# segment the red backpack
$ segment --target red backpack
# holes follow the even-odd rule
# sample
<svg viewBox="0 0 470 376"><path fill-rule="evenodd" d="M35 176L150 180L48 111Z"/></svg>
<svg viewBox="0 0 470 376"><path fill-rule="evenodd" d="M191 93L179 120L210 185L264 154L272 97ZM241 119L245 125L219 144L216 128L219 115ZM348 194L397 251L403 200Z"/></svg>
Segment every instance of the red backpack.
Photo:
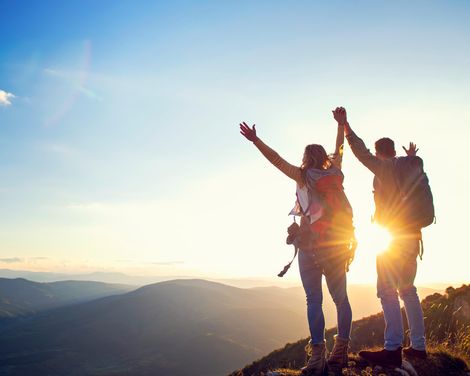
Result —
<svg viewBox="0 0 470 376"><path fill-rule="evenodd" d="M342 180L342 176L338 175L326 175L317 180L314 187L309 187L321 198L323 206L323 214L317 221L311 224L311 230L318 235L318 246L338 246L342 245L349 246L354 237L353 214L352 208L343 189Z"/></svg>
<svg viewBox="0 0 470 376"><path fill-rule="evenodd" d="M295 223L288 228L287 244L293 244L295 248L294 258L284 268L277 276L281 277L286 273L297 254L299 247L303 249L309 249L315 254L316 258L320 264L326 260L337 257L345 260L346 270L349 270L349 266L353 260L357 243L354 233L353 218L353 211L348 199L344 192L342 182L343 178L342 174L329 174L318 177L315 181L314 186L308 185L309 197L314 196L321 199L321 208L315 203L309 200L309 206L304 214L307 215L314 212L321 212L320 218L309 225L309 231Z"/></svg>

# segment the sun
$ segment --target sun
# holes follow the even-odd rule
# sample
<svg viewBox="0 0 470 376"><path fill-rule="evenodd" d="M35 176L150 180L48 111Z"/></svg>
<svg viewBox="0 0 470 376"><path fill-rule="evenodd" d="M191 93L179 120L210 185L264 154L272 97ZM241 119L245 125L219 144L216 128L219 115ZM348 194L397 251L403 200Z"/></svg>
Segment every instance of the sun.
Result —
<svg viewBox="0 0 470 376"><path fill-rule="evenodd" d="M358 242L359 246L361 247L362 251L368 254L373 254L377 255L387 250L391 243L392 237L389 231L385 228L379 225L373 223L369 223L356 229L356 235Z"/></svg>

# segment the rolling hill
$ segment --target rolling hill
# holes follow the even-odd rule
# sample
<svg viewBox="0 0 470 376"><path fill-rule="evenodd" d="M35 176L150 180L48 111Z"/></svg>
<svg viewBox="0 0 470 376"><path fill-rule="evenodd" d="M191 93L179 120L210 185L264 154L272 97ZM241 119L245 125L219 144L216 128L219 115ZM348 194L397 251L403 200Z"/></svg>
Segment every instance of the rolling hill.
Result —
<svg viewBox="0 0 470 376"><path fill-rule="evenodd" d="M12 279L0 278L0 321L3 319L31 315L41 311L67 305L79 303L96 299L107 296L125 293L136 288L132 286L120 285L86 281L66 281L47 283L39 283L20 278Z"/></svg>
<svg viewBox="0 0 470 376"><path fill-rule="evenodd" d="M20 320L14 320L2 328L0 339L0 375L29 375L33 368L38 375L142 375L169 374L177 376L200 374L211 376L227 373L271 351L308 334L305 312L305 296L302 288L263 287L244 289L208 281L183 279L148 285L127 293L110 296L78 304L80 299L91 300L89 295L80 297L63 282L40 284L22 280L14 280L16 284L25 286L25 292L17 293L11 288L8 299L15 299L16 305L9 301L9 314L26 316ZM352 286L348 288L356 318L377 311L379 303L373 286ZM336 312L329 295L325 294L325 313L328 326L335 323ZM100 284L89 282L90 290Z"/></svg>
<svg viewBox="0 0 470 376"><path fill-rule="evenodd" d="M38 375L154 375L158 374L185 375L220 375L307 333L303 309L296 311L296 296L278 288L258 290L254 289L242 289L202 280L176 280L146 286L126 294L111 296L90 302L43 312L4 331L0 337L0 375L31 375L31 369Z"/></svg>

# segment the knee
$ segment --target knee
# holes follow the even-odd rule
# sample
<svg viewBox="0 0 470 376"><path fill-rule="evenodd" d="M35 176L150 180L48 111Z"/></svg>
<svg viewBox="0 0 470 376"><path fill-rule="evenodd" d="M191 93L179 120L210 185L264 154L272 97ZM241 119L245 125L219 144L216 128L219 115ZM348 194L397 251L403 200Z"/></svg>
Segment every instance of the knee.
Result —
<svg viewBox="0 0 470 376"><path fill-rule="evenodd" d="M389 301L398 300L398 295L396 289L388 287L383 287L385 288L379 288L377 291L377 297L382 300Z"/></svg>
<svg viewBox="0 0 470 376"><path fill-rule="evenodd" d="M351 307L347 295L346 295L339 299L335 299L334 302L335 303L337 312L344 312L344 313L348 312L351 314L352 314Z"/></svg>
<svg viewBox="0 0 470 376"><path fill-rule="evenodd" d="M349 302L348 297L346 291L342 291L344 292L338 292L333 295L332 296L333 301L337 307L349 304Z"/></svg>
<svg viewBox="0 0 470 376"><path fill-rule="evenodd" d="M322 304L322 292L317 290L312 290L314 291L310 291L306 292L306 297L307 305L310 306L321 306Z"/></svg>
<svg viewBox="0 0 470 376"><path fill-rule="evenodd" d="M403 287L399 289L399 294L401 299L404 300L411 298L417 298L417 290L415 286L414 285L410 285L410 286Z"/></svg>

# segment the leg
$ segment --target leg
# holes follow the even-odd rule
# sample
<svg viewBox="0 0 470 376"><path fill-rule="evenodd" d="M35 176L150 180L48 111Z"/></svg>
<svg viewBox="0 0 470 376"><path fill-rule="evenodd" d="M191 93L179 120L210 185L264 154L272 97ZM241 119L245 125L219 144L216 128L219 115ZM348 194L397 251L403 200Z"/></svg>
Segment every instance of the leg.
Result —
<svg viewBox="0 0 470 376"><path fill-rule="evenodd" d="M325 266L324 272L328 288L337 309L337 315L338 337L345 340L349 340L350 336L352 319L352 313L347 294L345 264L340 259L339 262Z"/></svg>
<svg viewBox="0 0 470 376"><path fill-rule="evenodd" d="M389 251L377 257L377 295L381 300L385 323L385 330L384 337L385 341L384 348L389 351L397 350L403 344L403 323L397 291L398 284L397 281L400 263L397 262L396 255Z"/></svg>
<svg viewBox="0 0 470 376"><path fill-rule="evenodd" d="M397 291L397 276L399 272L399 263L392 247L389 251L377 257L377 295L381 300L385 323L384 344L384 349L377 351L360 351L359 354L362 358L373 364L378 364L384 366L400 366L402 363L402 359L403 323Z"/></svg>
<svg viewBox="0 0 470 376"><path fill-rule="evenodd" d="M309 360L305 367L302 368L302 375L322 375L325 369L326 361L326 351L324 334L325 328L325 323L322 308L322 288L321 284L322 278L322 272L315 262L311 252L301 250L299 253L299 267L302 283L306 294L307 302L307 314L311 337L310 343L311 355Z"/></svg>
<svg viewBox="0 0 470 376"><path fill-rule="evenodd" d="M400 289L400 296L404 303L405 309L406 314L410 331L411 347L416 350L425 351L425 331L423 314L422 309L419 298L417 294L415 285L405 289Z"/></svg>
<svg viewBox="0 0 470 376"><path fill-rule="evenodd" d="M400 254L396 239L395 238L390 248L384 253L377 257L377 295L381 300L385 323L384 344L384 349L379 351L360 351L359 355L371 363L386 366L400 366L402 363L402 346L404 337L403 328L403 323L398 295L397 291L399 286L402 264L403 255Z"/></svg>
<svg viewBox="0 0 470 376"><path fill-rule="evenodd" d="M417 267L416 257L419 250L419 242L415 239L409 239L402 242L402 246L407 249L401 254L411 255L402 259L402 263L398 289L402 300L403 300L410 333L411 347L416 350L425 352L425 329L422 309L415 285L414 284L414 280L416 275Z"/></svg>
<svg viewBox="0 0 470 376"><path fill-rule="evenodd" d="M345 262L341 260L333 260L324 267L324 272L328 288L331 295L336 306L337 312L337 321L338 333L335 339L333 348L328 359L328 364L331 370L341 371L342 368L348 366L348 352L352 319L352 313L350 304L348 299L346 285L346 279Z"/></svg>
<svg viewBox="0 0 470 376"><path fill-rule="evenodd" d="M299 267L302 283L306 294L307 306L307 315L311 338L311 344L317 344L324 343L324 337L325 323L322 308L322 287L321 283L322 279L322 272L315 262L311 252L301 250L299 253Z"/></svg>

